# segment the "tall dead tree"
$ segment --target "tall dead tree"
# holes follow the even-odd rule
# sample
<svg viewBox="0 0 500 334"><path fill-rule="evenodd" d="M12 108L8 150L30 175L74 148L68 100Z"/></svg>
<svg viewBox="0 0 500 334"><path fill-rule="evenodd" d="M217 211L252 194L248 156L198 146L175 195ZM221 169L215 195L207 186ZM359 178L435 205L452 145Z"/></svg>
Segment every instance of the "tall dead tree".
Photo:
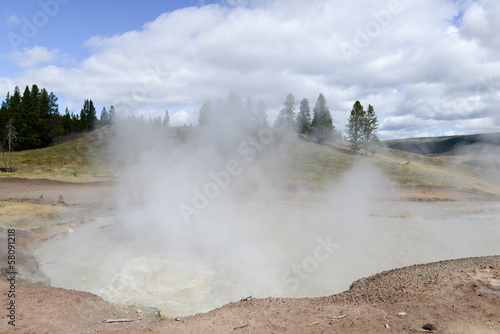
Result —
<svg viewBox="0 0 500 334"><path fill-rule="evenodd" d="M18 134L13 124L13 119L11 118L8 123L6 127L7 131L7 142L8 146L7 159L5 159L5 152L4 155L4 160L5 166L7 169L11 169L11 159L12 145Z"/></svg>

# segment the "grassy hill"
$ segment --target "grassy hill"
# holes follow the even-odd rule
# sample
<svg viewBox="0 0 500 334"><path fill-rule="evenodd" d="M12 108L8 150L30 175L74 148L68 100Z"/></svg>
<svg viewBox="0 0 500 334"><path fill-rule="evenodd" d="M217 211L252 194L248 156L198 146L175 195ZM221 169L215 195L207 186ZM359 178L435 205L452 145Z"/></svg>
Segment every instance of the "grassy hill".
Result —
<svg viewBox="0 0 500 334"><path fill-rule="evenodd" d="M358 161L364 160L372 162L382 170L391 182L404 186L452 187L468 191L490 194L500 194L498 183L500 179L497 169L488 168L475 158L465 154L449 155L450 151L461 143L477 143L486 139L493 144L500 134L488 136L481 135L432 139L392 141L387 147L381 146L373 157L368 157L361 154L354 154L348 150L348 143L342 141L321 145L310 142L300 136L292 135L283 140L276 158L279 163L273 163L266 167L266 171L276 184L318 186L336 183L349 168ZM72 140L48 148L14 153L12 158L13 164L18 166L19 171L12 173L0 173L0 177L44 178L72 182L83 182L113 180L119 173L119 168L116 162L111 161L107 144L115 132L110 128L103 128ZM393 148L396 143L404 143L408 146L424 143L446 147L447 154L421 155ZM170 135L180 143L195 135L196 128L181 127L172 129Z"/></svg>
<svg viewBox="0 0 500 334"><path fill-rule="evenodd" d="M7 173L0 173L0 177L44 178L72 182L85 182L102 180L104 178L108 178L113 177L113 168L108 156L106 149L106 143L112 134L112 130L108 127L88 133L83 134L74 139L47 148L16 152L12 152L12 166L18 168L17 172Z"/></svg>

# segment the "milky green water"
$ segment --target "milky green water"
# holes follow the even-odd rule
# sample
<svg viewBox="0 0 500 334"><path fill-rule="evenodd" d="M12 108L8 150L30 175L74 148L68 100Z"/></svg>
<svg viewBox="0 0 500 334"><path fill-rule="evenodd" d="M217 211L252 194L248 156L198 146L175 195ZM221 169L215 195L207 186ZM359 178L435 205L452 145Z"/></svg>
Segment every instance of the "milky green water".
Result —
<svg viewBox="0 0 500 334"><path fill-rule="evenodd" d="M330 295L348 289L353 281L382 271L414 264L466 257L500 254L500 204L493 202L452 202L432 203L379 201L358 212L352 208L333 205L299 206L268 205L260 203L243 203L232 213L221 216L216 212L211 215L214 226L189 226L187 231L168 233L169 229L159 229L157 239L150 234L146 237L129 230L121 224L104 227L121 221L118 217L99 218L96 223L78 229L66 237L52 240L38 252L42 271L49 277L53 286L92 292L111 302L158 307L164 315L181 316L204 312L251 295L258 297L276 296L297 297ZM218 218L236 221L232 223L217 224ZM256 211L264 222L253 222Z"/></svg>

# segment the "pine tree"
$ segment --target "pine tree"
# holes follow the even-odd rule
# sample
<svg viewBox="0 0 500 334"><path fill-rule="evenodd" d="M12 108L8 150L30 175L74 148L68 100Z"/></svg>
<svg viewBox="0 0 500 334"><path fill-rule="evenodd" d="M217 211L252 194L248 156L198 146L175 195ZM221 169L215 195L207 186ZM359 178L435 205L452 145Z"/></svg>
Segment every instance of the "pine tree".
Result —
<svg viewBox="0 0 500 334"><path fill-rule="evenodd" d="M211 102L210 101L206 101L201 107L199 113L199 125L201 126L205 126L210 124L210 119L213 112L213 106Z"/></svg>
<svg viewBox="0 0 500 334"><path fill-rule="evenodd" d="M26 150L41 147L40 139L36 131L38 118L38 87L34 84L33 95L28 86L27 85L24 91L19 106L19 112L16 116L14 122L16 128L19 134L17 138L18 139L14 146L14 150Z"/></svg>
<svg viewBox="0 0 500 334"><path fill-rule="evenodd" d="M255 114L256 123L257 129L264 129L269 127L267 111L267 108L263 100L259 100L256 107Z"/></svg>
<svg viewBox="0 0 500 334"><path fill-rule="evenodd" d="M169 127L170 125L170 121L169 112L167 109L165 112L165 117L164 115L162 126L165 127Z"/></svg>
<svg viewBox="0 0 500 334"><path fill-rule="evenodd" d="M378 139L375 132L378 127L378 120L375 114L373 106L369 105L364 118L363 123L363 127L362 131L365 153L366 156L370 152L372 153L372 157L375 152L375 146Z"/></svg>
<svg viewBox="0 0 500 334"><path fill-rule="evenodd" d="M280 110L280 112L274 124L274 128L282 128L290 130L295 130L296 126L295 113L295 109L294 105L295 103L294 96L289 92L284 103L284 108Z"/></svg>
<svg viewBox="0 0 500 334"><path fill-rule="evenodd" d="M51 99L48 93L44 87L39 93L38 100L38 115L37 128L34 130L39 133L40 138L41 142L41 147L48 146L52 141L58 134L57 124L57 120L53 116L53 112L51 104ZM32 93L33 95L33 88Z"/></svg>
<svg viewBox="0 0 500 334"><path fill-rule="evenodd" d="M22 117L20 113L21 96L19 87L17 85L14 90L14 92L10 98L9 103L7 107L7 115L8 119L12 118L14 127L19 131L20 125L20 118ZM16 151L16 145L13 145L12 149Z"/></svg>
<svg viewBox="0 0 500 334"><path fill-rule="evenodd" d="M335 128L333 124L331 115L328 107L326 104L326 100L321 92L314 107L313 112L313 119L311 123L311 130L310 134L318 143L322 143L327 140L330 140L334 138L334 134Z"/></svg>
<svg viewBox="0 0 500 334"><path fill-rule="evenodd" d="M297 115L297 129L299 133L304 134L308 134L310 130L311 126L311 119L309 102L307 98L304 98L301 102L299 112Z"/></svg>
<svg viewBox="0 0 500 334"><path fill-rule="evenodd" d="M2 103L0 109L0 143L3 141L6 136L6 127L8 123L8 120L12 118L11 116L9 119L9 116L10 94L8 91L7 94L5 101L2 101Z"/></svg>
<svg viewBox="0 0 500 334"><path fill-rule="evenodd" d="M254 105L251 97L247 96L244 103L244 118L246 119L247 127L252 128L254 127L255 123L255 114Z"/></svg>
<svg viewBox="0 0 500 334"><path fill-rule="evenodd" d="M109 125L110 123L110 115L108 111L107 111L105 107L102 108L99 124L100 127Z"/></svg>
<svg viewBox="0 0 500 334"><path fill-rule="evenodd" d="M161 127L162 125L162 120L161 116L157 116L153 118L151 116L149 119L150 126L151 125L158 127Z"/></svg>
<svg viewBox="0 0 500 334"><path fill-rule="evenodd" d="M63 135L67 135L73 132L74 128L72 121L72 118L67 107L66 106L65 113L62 117L62 133Z"/></svg>
<svg viewBox="0 0 500 334"><path fill-rule="evenodd" d="M14 142L16 139L18 134L13 124L13 119L11 118L8 123L6 127L7 136L7 149L8 147L7 159L4 159L5 167L9 169L11 168L11 155L12 149Z"/></svg>
<svg viewBox="0 0 500 334"><path fill-rule="evenodd" d="M360 150L360 146L363 140L363 133L365 121L365 112L360 102L356 101L353 106L350 115L346 129L350 144L350 149L356 152Z"/></svg>
<svg viewBox="0 0 500 334"><path fill-rule="evenodd" d="M115 111L115 107L112 105L110 106L109 115L109 124L113 124L115 121L116 115Z"/></svg>
<svg viewBox="0 0 500 334"><path fill-rule="evenodd" d="M97 120L95 107L94 106L92 100L85 100L83 108L82 108L80 113L81 129L85 131L85 130L89 131L93 130Z"/></svg>

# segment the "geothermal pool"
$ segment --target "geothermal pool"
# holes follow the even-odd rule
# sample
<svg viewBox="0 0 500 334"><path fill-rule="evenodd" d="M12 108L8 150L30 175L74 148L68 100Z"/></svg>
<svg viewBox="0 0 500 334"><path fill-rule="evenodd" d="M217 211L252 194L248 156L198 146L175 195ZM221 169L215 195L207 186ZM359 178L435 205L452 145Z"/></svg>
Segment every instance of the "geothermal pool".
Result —
<svg viewBox="0 0 500 334"><path fill-rule="evenodd" d="M164 314L171 316L184 316L206 311L249 296L313 297L333 294L348 289L353 281L382 271L415 264L457 258L500 254L500 204L496 202L414 202L383 200L367 202L362 205L339 201L309 202L305 205L299 198L292 201L269 203L251 201L236 203L229 208L225 205L223 211L215 204L203 214L204 219L189 225L169 221L167 216L161 218L133 216L102 217L64 237L51 240L38 253L42 270L50 279L52 286L92 292L111 302L157 307ZM131 225L125 222L131 220L136 223Z"/></svg>

